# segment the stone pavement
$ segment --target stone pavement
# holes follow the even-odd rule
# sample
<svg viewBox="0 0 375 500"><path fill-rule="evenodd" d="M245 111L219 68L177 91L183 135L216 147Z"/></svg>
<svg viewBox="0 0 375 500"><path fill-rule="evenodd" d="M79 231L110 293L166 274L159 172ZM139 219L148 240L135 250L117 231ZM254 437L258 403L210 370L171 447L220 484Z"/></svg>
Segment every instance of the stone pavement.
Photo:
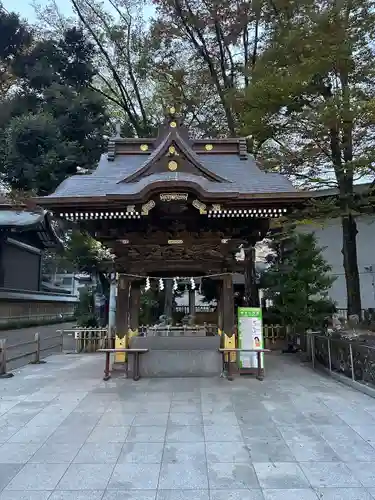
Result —
<svg viewBox="0 0 375 500"><path fill-rule="evenodd" d="M57 330L72 329L76 323L68 322L70 323L59 323L51 325L36 326L25 328L9 330L4 330L0 331L0 339L6 339L8 346L20 344L24 342L33 341L37 332L40 334L41 344L42 348L54 346L59 342L59 338L51 339L46 338L57 335ZM9 357L20 355L34 350L34 345L22 346L7 350ZM65 334L63 338L63 349L73 351L75 348L75 341L73 335ZM13 370L25 365L32 359L32 355L9 363L8 364L8 370ZM59 352L58 348L54 347L41 353L41 358L48 356L54 352Z"/></svg>
<svg viewBox="0 0 375 500"><path fill-rule="evenodd" d="M106 383L102 381L103 357L96 355L53 355L45 365L24 367L13 379L0 380L0 496L0 500L311 500L369 500L375 498L375 400L301 366L295 358L273 355L268 358L266 379L262 382L249 378L237 379L231 383L223 379L168 379L131 381L120 377Z"/></svg>

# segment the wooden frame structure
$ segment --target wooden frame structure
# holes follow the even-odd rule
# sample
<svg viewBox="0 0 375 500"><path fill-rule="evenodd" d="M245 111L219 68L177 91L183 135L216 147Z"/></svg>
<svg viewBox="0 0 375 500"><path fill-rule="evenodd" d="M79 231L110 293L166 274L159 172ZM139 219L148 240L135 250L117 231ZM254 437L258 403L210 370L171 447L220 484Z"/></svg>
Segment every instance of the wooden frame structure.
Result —
<svg viewBox="0 0 375 500"><path fill-rule="evenodd" d="M228 335L232 335L235 322L234 315L232 273L240 272L245 274L245 305L259 306L255 281L254 258L254 245L266 235L271 220L286 214L295 205L301 203L307 194L296 190L283 175L264 172L246 150L246 140L239 138L196 140L190 138L188 130L180 124L175 109L171 108L156 138L123 138L118 135L110 140L107 154L103 155L97 167L91 174L73 176L64 181L52 195L36 200L59 217L78 223L115 253L115 270L120 276L117 299L117 332L122 333L137 329L141 281L140 276L181 277L217 275L221 290L219 305L219 328ZM238 262L236 256L241 245L245 252L245 262ZM167 280L166 286L170 291L171 281Z"/></svg>

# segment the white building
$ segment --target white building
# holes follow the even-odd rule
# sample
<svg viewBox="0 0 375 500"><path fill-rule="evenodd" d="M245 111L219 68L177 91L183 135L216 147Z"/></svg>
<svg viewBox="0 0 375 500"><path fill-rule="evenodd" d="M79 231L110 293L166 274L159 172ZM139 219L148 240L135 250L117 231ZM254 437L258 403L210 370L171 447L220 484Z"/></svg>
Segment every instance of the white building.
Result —
<svg viewBox="0 0 375 500"><path fill-rule="evenodd" d="M346 287L343 263L342 246L342 232L340 219L332 219L320 223L304 225L298 229L302 232L314 232L317 238L318 244L323 250L323 256L332 268L332 274L337 277L331 288L330 296L336 303L338 308L347 309L346 296ZM360 276L362 309L375 308L375 215L364 215L357 218L357 245L358 265Z"/></svg>

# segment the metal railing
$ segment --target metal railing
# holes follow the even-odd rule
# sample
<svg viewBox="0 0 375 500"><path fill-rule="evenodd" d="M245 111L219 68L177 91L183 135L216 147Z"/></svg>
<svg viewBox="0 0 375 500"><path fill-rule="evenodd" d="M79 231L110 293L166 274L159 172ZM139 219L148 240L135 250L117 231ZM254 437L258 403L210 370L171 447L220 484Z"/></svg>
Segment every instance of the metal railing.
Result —
<svg viewBox="0 0 375 500"><path fill-rule="evenodd" d="M4 376L7 374L8 366L11 362L14 362L24 358L28 358L32 356L33 360L29 362L33 364L38 364L42 362L42 353L56 349L57 349L61 352L63 348L63 337L61 333L57 333L56 335L40 338L40 334L36 333L33 340L9 345L6 339L0 339L0 376ZM43 342L58 339L57 343L52 345L48 344L46 347ZM12 352L30 346L29 350L12 354Z"/></svg>
<svg viewBox="0 0 375 500"><path fill-rule="evenodd" d="M375 388L375 346L371 346L357 341L353 341L326 336L319 333L307 333L306 351L309 359L312 363L312 365L315 369L316 364L320 364L332 372L340 374L354 381L371 386Z"/></svg>

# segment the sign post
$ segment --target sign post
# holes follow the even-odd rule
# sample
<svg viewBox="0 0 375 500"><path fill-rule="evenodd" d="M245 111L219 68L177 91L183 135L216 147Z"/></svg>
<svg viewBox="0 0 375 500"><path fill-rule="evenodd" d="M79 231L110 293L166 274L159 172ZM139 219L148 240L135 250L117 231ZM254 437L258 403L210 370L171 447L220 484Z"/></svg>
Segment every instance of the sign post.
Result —
<svg viewBox="0 0 375 500"><path fill-rule="evenodd" d="M238 307L238 347L241 349L263 349L263 335L262 312L262 308L242 307ZM257 352L241 352L239 359L239 368L241 369L248 370L257 369ZM264 369L264 356L262 352L261 357L261 368Z"/></svg>

